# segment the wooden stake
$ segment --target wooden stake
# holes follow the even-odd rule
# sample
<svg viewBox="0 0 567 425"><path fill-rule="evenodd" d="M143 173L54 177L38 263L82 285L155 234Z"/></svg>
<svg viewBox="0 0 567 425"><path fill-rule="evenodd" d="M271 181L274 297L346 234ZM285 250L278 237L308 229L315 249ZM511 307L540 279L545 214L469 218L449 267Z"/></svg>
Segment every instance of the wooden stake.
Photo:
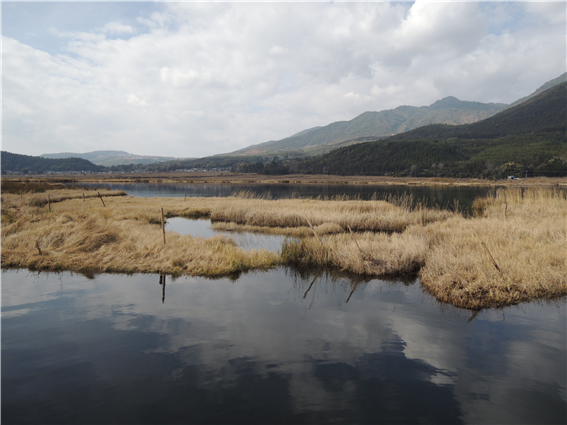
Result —
<svg viewBox="0 0 567 425"><path fill-rule="evenodd" d="M187 198L187 194L185 194L185 199L184 199L186 202Z"/></svg>
<svg viewBox="0 0 567 425"><path fill-rule="evenodd" d="M161 216L162 228L163 240L164 246L166 243L165 228L165 224L163 208L161 208Z"/></svg>
<svg viewBox="0 0 567 425"><path fill-rule="evenodd" d="M48 195L48 208L49 212L51 212L50 197L49 193Z"/></svg>
<svg viewBox="0 0 567 425"><path fill-rule="evenodd" d="M85 201L85 195L83 192L82 197L84 203Z"/></svg>
<svg viewBox="0 0 567 425"><path fill-rule="evenodd" d="M23 197L21 189L20 191L20 197L21 203L23 201Z"/></svg>
<svg viewBox="0 0 567 425"><path fill-rule="evenodd" d="M502 274L502 272L492 255L484 242L480 237L480 236L476 230L475 231L482 245L485 249L490 257L496 269Z"/></svg>
<svg viewBox="0 0 567 425"><path fill-rule="evenodd" d="M505 203L505 219L507 219L507 203Z"/></svg>
<svg viewBox="0 0 567 425"><path fill-rule="evenodd" d="M104 207L106 207L106 206L102 197L100 194L100 192L97 192L99 197L100 198L102 202Z"/></svg>

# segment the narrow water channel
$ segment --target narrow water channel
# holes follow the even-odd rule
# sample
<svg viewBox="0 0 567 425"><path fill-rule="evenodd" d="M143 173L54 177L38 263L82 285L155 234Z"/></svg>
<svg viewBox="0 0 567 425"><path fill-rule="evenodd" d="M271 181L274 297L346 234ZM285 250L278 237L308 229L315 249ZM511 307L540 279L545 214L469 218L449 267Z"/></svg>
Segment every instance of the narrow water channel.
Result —
<svg viewBox="0 0 567 425"><path fill-rule="evenodd" d="M175 232L184 235L190 235L194 237L209 238L218 235L226 236L232 238L237 245L245 250L262 249L269 251L281 251L281 247L286 239L286 236L276 235L270 235L248 232L225 232L215 231L209 219L204 219L192 220L179 217L166 219L166 230Z"/></svg>
<svg viewBox="0 0 567 425"><path fill-rule="evenodd" d="M163 281L156 275L120 275L104 274L91 278L69 273L35 273L11 270L2 270L2 423L201 423L218 424L237 423L494 423L566 423L566 302L551 304L532 303L504 309L482 311L476 315L437 303L420 289L419 281L366 280L316 271L306 274L283 268L270 271L244 274L238 278L209 279L184 277Z"/></svg>

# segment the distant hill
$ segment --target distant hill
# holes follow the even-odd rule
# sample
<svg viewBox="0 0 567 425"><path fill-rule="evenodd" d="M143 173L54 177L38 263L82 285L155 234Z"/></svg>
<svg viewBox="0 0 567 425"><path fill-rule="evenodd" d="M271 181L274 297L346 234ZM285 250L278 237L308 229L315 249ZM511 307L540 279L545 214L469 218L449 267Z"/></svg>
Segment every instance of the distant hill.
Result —
<svg viewBox="0 0 567 425"><path fill-rule="evenodd" d="M30 173L63 172L82 172L80 171L96 172L103 171L104 167L96 165L87 160L79 158L75 158L55 159L23 155L2 151L1 154L1 164L2 174L6 174L10 172L21 172L25 174Z"/></svg>
<svg viewBox="0 0 567 425"><path fill-rule="evenodd" d="M383 174L435 176L471 176L502 177L508 174L558 176L567 176L567 110L567 83L562 83L543 92L514 107L505 110L489 118L475 123L455 126L435 124L416 129L381 140L342 148L325 155L300 163L294 171L348 175L366 174L370 175Z"/></svg>
<svg viewBox="0 0 567 425"><path fill-rule="evenodd" d="M500 104L462 101L454 97L447 97L428 106L419 107L407 106L401 106L391 110L386 110L379 112L365 112L349 121L335 122L325 126L308 129L282 140L267 142L245 148L227 155L246 155L301 154L322 154L338 147L360 143L367 140L385 137L415 128L433 123L456 124L472 123L490 116L505 109L508 105Z"/></svg>
<svg viewBox="0 0 567 425"><path fill-rule="evenodd" d="M105 150L103 151L96 151L84 153L73 153L67 152L61 153L45 154L41 155L42 157L55 159L70 158L80 158L85 159L97 165L107 166L133 164L147 164L168 161L176 158L173 157L149 156L137 155L122 151Z"/></svg>

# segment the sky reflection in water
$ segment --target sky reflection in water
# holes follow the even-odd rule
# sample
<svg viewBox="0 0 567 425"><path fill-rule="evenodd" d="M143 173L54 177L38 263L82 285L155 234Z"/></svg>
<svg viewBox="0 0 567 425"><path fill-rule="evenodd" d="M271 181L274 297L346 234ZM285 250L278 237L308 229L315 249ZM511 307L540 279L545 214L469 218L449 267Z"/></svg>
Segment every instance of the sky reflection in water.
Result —
<svg viewBox="0 0 567 425"><path fill-rule="evenodd" d="M551 305L528 304L499 311L482 311L469 323L470 312L441 306L421 291L418 282L354 281L345 276L333 276L320 272L305 275L286 269L244 274L239 279L167 278L165 289L156 275L100 275L92 279L68 273L35 275L25 271L2 271L2 419L4 423L312 423L316 422L361 423L563 423L566 416L566 303Z"/></svg>
<svg viewBox="0 0 567 425"><path fill-rule="evenodd" d="M214 230L210 221L201 219L197 220L192 220L179 217L175 217L166 219L166 231L172 231L184 235L190 235L194 237L209 238L218 235L229 237L240 247L246 250L260 249L264 249L268 251L281 251L282 245L286 239L286 236L278 235L270 235L258 233L246 232L218 232Z"/></svg>

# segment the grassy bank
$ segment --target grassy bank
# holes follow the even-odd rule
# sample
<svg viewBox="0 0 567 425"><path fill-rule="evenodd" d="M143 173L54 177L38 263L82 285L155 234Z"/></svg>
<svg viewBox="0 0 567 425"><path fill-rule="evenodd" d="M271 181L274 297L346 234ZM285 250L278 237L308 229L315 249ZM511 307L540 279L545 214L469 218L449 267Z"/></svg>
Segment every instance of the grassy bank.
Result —
<svg viewBox="0 0 567 425"><path fill-rule="evenodd" d="M567 295L566 224L567 199L564 191L546 188L499 190L495 196L475 201L475 217L466 218L457 212L416 206L404 198L369 201L341 199L326 200L300 199L271 200L254 198L247 194L226 198L155 198L105 197L105 207L95 192L83 200L81 190L66 190L65 199L51 205L52 212L33 201L33 196L47 197L45 193L22 198L16 194L2 194L2 267L26 267L38 269L95 272L161 272L179 274L218 276L253 269L267 268L285 264L307 267L325 266L367 276L418 275L424 287L440 301L471 309L503 306L533 299L552 298ZM166 217L211 218L218 229L279 234L302 237L300 241L289 240L283 247L281 255L261 250L246 251L236 246L232 239L220 236L204 239L167 232L164 245L160 225L162 207ZM49 191L51 197L56 197L56 191Z"/></svg>

